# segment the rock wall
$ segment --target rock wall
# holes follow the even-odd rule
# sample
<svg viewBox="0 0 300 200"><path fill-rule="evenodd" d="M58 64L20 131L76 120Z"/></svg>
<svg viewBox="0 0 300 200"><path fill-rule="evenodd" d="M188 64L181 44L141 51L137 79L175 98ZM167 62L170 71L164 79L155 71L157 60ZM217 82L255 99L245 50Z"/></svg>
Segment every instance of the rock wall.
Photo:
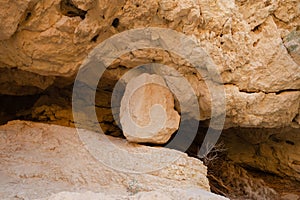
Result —
<svg viewBox="0 0 300 200"><path fill-rule="evenodd" d="M299 48L298 32L299 18L299 3L293 0L281 1L263 1L259 2L245 1L218 1L214 2L194 1L151 1L146 4L142 1L115 1L111 2L91 0L87 1L68 0L42 1L7 1L2 9L1 22L5 28L1 28L0 55L1 68L15 69L6 75L1 81L7 85L12 80L16 80L13 84L0 91L4 94L26 94L39 93L54 84L55 77L74 77L80 65L91 49L106 39L117 33L134 28L151 26L169 28L179 31L188 35L195 35L202 47L218 66L226 86L227 102L226 112L227 116L226 127L252 127L273 128L285 126L299 125L298 121L299 111L300 87ZM116 61L115 66L124 66L130 68L153 59L157 62L168 64L173 63L174 67L181 70L197 92L201 109L200 120L209 119L211 102L203 77L192 76L193 70L187 68L189 64L165 52L154 51L150 53L145 50L125 55ZM25 88L22 93L10 91L13 86ZM26 74L36 78L29 79L17 78ZM116 76L110 78L117 79L121 77Z"/></svg>
<svg viewBox="0 0 300 200"><path fill-rule="evenodd" d="M136 28L151 27L169 28L193 37L216 65L224 82L226 95L226 119L223 139L228 148L228 158L241 166L299 180L299 170L300 156L298 152L300 141L298 135L300 127L300 3L296 0L265 0L261 1L249 0L219 0L215 1L189 0L153 0L147 1L115 0L109 1L89 0L85 1L79 0L28 0L22 1L0 0L2 5L0 15L0 101L16 109L8 110L5 105L0 109L1 123L5 123L14 118L25 119L69 126L74 126L71 104L73 82L79 68L92 49L107 39L119 33ZM138 65L151 62L164 64L172 67L181 73L189 81L197 96L200 106L200 115L195 118L205 124L211 117L211 96L205 81L208 81L204 74L200 74L185 60L179 56L167 51L156 49L143 49L124 54L107 69L99 82L95 100L97 116L105 133L117 136L121 134L113 117L110 100L115 83L128 71ZM180 108L175 100L176 109L180 114ZM86 122L90 127L99 125ZM31 97L24 101L22 96Z"/></svg>

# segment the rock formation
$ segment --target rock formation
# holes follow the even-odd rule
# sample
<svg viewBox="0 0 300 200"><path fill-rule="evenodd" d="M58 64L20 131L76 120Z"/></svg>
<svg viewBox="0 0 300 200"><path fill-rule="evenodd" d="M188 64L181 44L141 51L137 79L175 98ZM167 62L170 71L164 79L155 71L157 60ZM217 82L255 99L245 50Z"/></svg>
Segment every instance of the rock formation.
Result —
<svg viewBox="0 0 300 200"><path fill-rule="evenodd" d="M200 42L201 47L205 50L217 65L226 85L227 103L226 111L227 115L226 127L234 127L238 126L247 127L276 128L284 126L291 126L299 112L299 99L300 71L297 59L297 51L291 51L290 47L285 48L282 38L287 37L290 32L294 31L292 35L297 35L299 22L299 6L297 2L290 0L282 2L272 1L264 1L255 3L238 1L219 1L215 3L187 1L151 1L146 6L143 2L115 1L111 2L91 0L87 1L71 1L67 0L43 1L7 1L1 15L1 21L7 28L1 29L0 56L1 67L14 68L15 72L7 75L12 80L17 80L17 73L33 72L35 76L43 75L45 80L42 85L38 80L25 81L13 83L5 88L4 94L21 94L17 92L9 92L11 87L19 87L26 88L27 94L38 93L54 84L55 76L62 77L71 77L75 75L80 65L91 49L106 39L117 33L139 27L154 26L174 29L189 35L194 35ZM200 120L209 119L211 101L208 90L205 86L206 77L192 76L194 72L187 63L174 55L158 51L139 50L122 56L113 66L125 66L125 70L139 64L154 60L174 67L180 70L198 93L201 112ZM274 105L275 108L255 109L263 105ZM294 107L288 106L285 102L290 102ZM111 79L117 79L121 77L115 76ZM288 108L288 114L283 114ZM272 116L278 116L274 121ZM289 15L285 16L288 8Z"/></svg>
<svg viewBox="0 0 300 200"><path fill-rule="evenodd" d="M23 119L39 121L73 127L77 125L72 116L72 88L78 70L93 49L108 39L128 30L147 27L157 27L171 29L191 37L203 52L196 55L201 59L209 58L220 73L224 86L226 101L226 119L221 139L225 144L227 151L225 160L233 164L235 168L257 171L290 180L299 180L300 157L299 153L300 111L300 70L299 47L300 5L298 0L264 0L260 1L248 0L219 0L215 1L187 0L150 0L146 2L141 0L132 1L126 0L41 0L1 0L0 25L0 101L2 105L0 112L0 120L2 124L13 119ZM111 97L115 84L127 72L138 66L148 63L160 63L171 67L179 72L190 84L197 97L200 111L199 115L187 115L207 128L211 119L212 94L208 82L217 87L223 85L209 76L211 68L207 65L200 66L204 73L199 73L194 66L180 55L161 49L137 49L121 55L108 66L100 80L95 95L95 108L99 122L106 135L122 136L122 131L118 128L113 116L111 105ZM97 131L99 123L89 122L89 114L82 113L88 128ZM84 98L91 88L83 87L82 106L89 107L91 103ZM171 73L165 81L168 87L172 89L169 81L177 82L177 76ZM188 48L181 47L188 57L195 57ZM175 99L175 109L181 114L177 99ZM120 41L120 43L135 45L134 41ZM238 181L232 181L233 188L239 188ZM293 194L283 194L289 196L300 195L296 188ZM61 194L54 198L67 195L76 196L75 194ZM159 37L152 36L153 41L159 41ZM285 193L275 187L279 195ZM194 146L199 145L200 141L194 140ZM245 191L242 198L249 198ZM10 152L18 152L17 147ZM40 175L30 174L31 178ZM187 89L183 84L181 90ZM173 44L181 44L179 40ZM112 50L117 48L111 44ZM225 188L228 194L232 193ZM161 42L161 47L166 44ZM187 93L186 100L190 97Z"/></svg>
<svg viewBox="0 0 300 200"><path fill-rule="evenodd" d="M80 137L77 133L76 129L54 125L20 121L13 121L5 125L0 127L0 143L1 155L0 162L1 170L0 174L1 178L0 183L0 199L7 199L19 198L28 199L97 199L101 198L110 199L148 199L157 198L165 196L171 198L179 196L184 199L192 198L201 199L227 199L222 197L208 192L209 188L208 181L206 177L206 167L199 160L189 157L185 154L174 150L157 147L148 147L137 145L127 143L125 139L112 138L108 136L100 135L99 142L103 142L101 146L88 146L91 148L97 148L104 157L113 156L112 152L107 151L109 143L105 142L105 138L109 137L109 141L113 143L116 147L127 151L128 155L132 152L143 154L146 158L149 153L155 153L156 149L160 149L159 153L168 154L177 158L162 169L154 168L155 171L140 173L129 173L118 171L116 165L108 165L98 160L85 148L84 141L79 138L88 137L95 139L99 134L88 131L84 131ZM128 158L126 162L118 163L123 166L132 164ZM160 160L152 160L154 166L160 166ZM109 159L115 159L118 157L112 157ZM144 168L149 167L145 165Z"/></svg>
<svg viewBox="0 0 300 200"><path fill-rule="evenodd" d="M174 99L163 78L158 75L152 75L144 73L145 74L140 75L129 81L122 99L120 110L120 121L124 135L129 141L136 142L145 142L157 144L164 144L170 139L172 135L179 127L180 116L174 109Z"/></svg>

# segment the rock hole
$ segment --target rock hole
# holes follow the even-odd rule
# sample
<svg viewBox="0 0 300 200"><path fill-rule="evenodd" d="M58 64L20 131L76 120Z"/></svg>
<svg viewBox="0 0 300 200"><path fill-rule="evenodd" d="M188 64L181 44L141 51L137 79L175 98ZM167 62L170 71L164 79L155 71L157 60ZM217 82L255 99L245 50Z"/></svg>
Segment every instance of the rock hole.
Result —
<svg viewBox="0 0 300 200"><path fill-rule="evenodd" d="M256 47L259 41L259 39L253 43L253 47Z"/></svg>
<svg viewBox="0 0 300 200"><path fill-rule="evenodd" d="M119 18L115 18L112 23L112 26L116 28L119 26Z"/></svg>
<svg viewBox="0 0 300 200"><path fill-rule="evenodd" d="M21 118L17 116L17 113L19 113L23 112L28 109L31 108L38 99L41 96L37 94L37 95L16 96L10 95L0 95L0 101L1 105L5 105L6 106L1 106L0 111L0 125L2 125L6 123L11 120L19 119Z"/></svg>
<svg viewBox="0 0 300 200"><path fill-rule="evenodd" d="M280 143L282 141L279 139L274 135L273 134L270 138L273 142L278 143Z"/></svg>
<svg viewBox="0 0 300 200"><path fill-rule="evenodd" d="M99 36L99 34L96 34L91 40L91 42L96 42Z"/></svg>
<svg viewBox="0 0 300 200"><path fill-rule="evenodd" d="M29 20L29 19L31 16L32 15L31 12L29 12L26 14L25 21Z"/></svg>
<svg viewBox="0 0 300 200"><path fill-rule="evenodd" d="M261 28L260 24L256 26L251 30L255 33L257 33L261 32Z"/></svg>
<svg viewBox="0 0 300 200"><path fill-rule="evenodd" d="M266 7L271 5L272 4L270 0L266 0L268 1L264 2L264 4Z"/></svg>
<svg viewBox="0 0 300 200"><path fill-rule="evenodd" d="M75 17L79 16L82 20L85 19L85 18L87 11L82 10L76 7L71 0L62 0L60 3L60 10L63 15L70 17Z"/></svg>
<svg viewBox="0 0 300 200"><path fill-rule="evenodd" d="M295 145L295 143L291 141L287 140L285 142L290 145Z"/></svg>

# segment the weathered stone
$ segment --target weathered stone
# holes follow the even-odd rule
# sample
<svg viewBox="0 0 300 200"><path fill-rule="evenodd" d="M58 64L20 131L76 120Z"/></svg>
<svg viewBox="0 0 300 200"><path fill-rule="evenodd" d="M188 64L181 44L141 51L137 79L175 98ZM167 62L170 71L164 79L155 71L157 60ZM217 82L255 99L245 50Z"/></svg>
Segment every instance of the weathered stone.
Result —
<svg viewBox="0 0 300 200"><path fill-rule="evenodd" d="M74 76L83 60L93 47L117 33L126 30L143 27L156 26L174 29L189 35L193 35L200 41L200 45L208 54L216 64L225 83L237 86L240 91L248 92L254 98L258 97L257 92L269 93L300 89L300 71L297 51L292 52L294 46L289 44L284 40L287 49L283 47L282 36L288 35L299 23L299 2L292 0L251 2L253 1L240 1L196 2L191 0L161 1L148 1L147 5L140 1L133 2L115 0L108 3L104 1L91 0L87 1L77 0L72 1L75 7L86 11L84 17L80 15L68 16L61 9L61 1L26 1L5 1L2 13L16 13L14 16L0 21L10 28L1 29L4 40L0 41L0 66L13 67L47 76L51 75L62 76ZM206 76L195 75L188 63L169 52L155 50L151 51L142 49L122 56L116 62L124 66L128 69L142 63L156 61L168 65L172 65L189 80L198 97L201 111L197 119L204 120L209 119L211 110L210 93L205 84ZM23 85L29 89L28 94L38 93L52 84L51 78L42 84L36 85L36 81L32 79L35 83L30 82L31 79L24 81L18 80L18 87ZM269 112L251 111L244 107L249 115L270 118ZM228 106L227 118L237 118L230 114L236 103L230 100L232 104ZM237 124L228 119L226 126L231 127ZM239 126L252 126L256 124L251 122L245 122ZM119 19L119 26L115 27L111 24L115 19ZM277 104L281 109L285 109L284 104ZM233 93L239 95L234 91L229 91L229 97ZM278 94L269 103L277 100ZM33 89L32 84L40 87ZM31 15L26 15L26 8ZM13 94L13 90L5 93ZM6 6L13 8L12 12ZM126 42L133 44L134 40ZM19 79L16 74L13 79ZM259 102L258 98L255 102Z"/></svg>
<svg viewBox="0 0 300 200"><path fill-rule="evenodd" d="M163 144L167 142L175 131L178 129L180 117L176 110L174 110L174 99L165 82L161 76L153 74L153 75L144 73L130 80L126 87L124 95L122 98L120 112L120 121L124 135L130 142L145 142Z"/></svg>
<svg viewBox="0 0 300 200"><path fill-rule="evenodd" d="M89 198L94 199L104 197L116 199L115 197L125 198L140 199L148 198L158 196L171 198L178 195L185 199L189 197L193 197L197 199L225 199L221 197L204 191L209 191L209 185L206 176L206 168L201 161L189 157L184 153L170 149L155 147L148 147L135 144L129 144L123 139L110 137L87 131L80 132L80 138L75 128L70 128L54 125L21 121L13 121L5 125L0 127L0 144L1 155L0 162L1 170L0 174L1 178L0 183L1 188L0 199L6 199L17 198L32 199L42 198L51 199L66 199ZM135 162L143 163L139 159L145 159L149 153L156 151L160 151L159 155L167 154L171 157L178 157L178 159L171 162L163 168L157 169L153 172L148 172L135 174L118 171L119 167L131 165ZM117 165L104 165L104 160L97 161L87 150L82 143L84 140L78 139L87 137L102 144L99 146L88 146L98 149L103 157L110 160ZM110 151L110 142L117 149L121 149L129 154L133 153L139 153L145 155L142 157L134 157L135 161L124 157L122 164L117 160L111 160L117 156ZM158 167L161 164L159 160L152 160L151 163ZM61 193L50 197L50 194ZM149 168L145 164L144 168ZM91 191L86 193L82 191Z"/></svg>
<svg viewBox="0 0 300 200"><path fill-rule="evenodd" d="M290 177L291 179L300 180L300 145L299 147L300 140L299 129L286 127L284 128L271 129L249 128L235 128L224 130L224 133L221 138L224 142L228 152L228 158L236 163L266 172L279 175L281 177Z"/></svg>
<svg viewBox="0 0 300 200"><path fill-rule="evenodd" d="M232 126L252 127L275 128L279 128L285 126L289 126L293 121L299 112L300 100L300 91L283 92L279 94L273 93L266 94L262 92L258 93L250 93L239 91L237 87L228 85L226 88L227 118L228 122L226 123Z"/></svg>
<svg viewBox="0 0 300 200"><path fill-rule="evenodd" d="M238 0L199 1L187 0L162 1L150 0L146 3L142 0L128 1L71 0L72 13L61 7L62 0L45 0L41 1L25 0L2 0L0 11L0 66L10 70L1 70L1 94L18 95L40 94L53 85L58 84L57 77L73 77L78 71L81 64L91 50L106 39L120 32L140 27L159 27L172 29L194 37L216 65L226 85L226 128L235 127L273 128L292 127L299 132L300 122L300 101L299 97L300 81L298 27L300 23L299 0L264 0L260 1ZM210 91L206 84L211 78L203 74L199 75L192 65L178 55L163 50L141 49L123 55L114 62L108 79L101 79L108 87L96 93L96 112L104 115L99 115L99 121L113 121L108 111L110 104L108 91L112 91L114 82L125 72L138 65L155 61L173 67L181 73L191 84L199 100L200 116L189 115L199 120L209 120L212 106ZM284 176L296 177L299 181L299 168L298 141L271 137L263 142L253 142L257 139L270 137L268 132L262 132L259 136L255 135L238 142L239 144L251 140L251 145L241 149L233 147L230 156L236 162L250 167ZM31 119L66 125L73 125L70 103L65 99L65 105L48 104L35 106L30 112L18 113L20 117L29 116ZM181 82L173 75L168 78L174 82ZM135 45L135 40L122 42ZM83 117L88 120L89 112ZM247 153L238 154L243 149ZM192 95L188 93L186 100ZM175 108L180 111L178 104ZM99 126L95 122L92 126ZM282 146L288 150L281 150ZM165 39L172 41L171 37Z"/></svg>
<svg viewBox="0 0 300 200"><path fill-rule="evenodd" d="M0 19L0 25L1 29L0 32L0 40L4 40L8 39L17 31L18 27L18 26L22 21L27 20L32 15L29 11L29 7L37 1L35 0L14 1L10 0L1 0L0 2L1 6Z"/></svg>

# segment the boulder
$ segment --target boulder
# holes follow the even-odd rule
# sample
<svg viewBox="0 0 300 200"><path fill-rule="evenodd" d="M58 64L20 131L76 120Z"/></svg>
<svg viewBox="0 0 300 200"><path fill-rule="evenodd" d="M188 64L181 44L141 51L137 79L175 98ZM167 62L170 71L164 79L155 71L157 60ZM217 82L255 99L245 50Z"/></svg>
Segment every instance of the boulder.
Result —
<svg viewBox="0 0 300 200"><path fill-rule="evenodd" d="M174 108L174 99L163 78L158 75L144 73L130 80L126 86L124 96L122 97L120 111L120 121L123 132L128 141L135 142L148 143L163 144L167 142L173 134L179 127L180 117L178 113Z"/></svg>

